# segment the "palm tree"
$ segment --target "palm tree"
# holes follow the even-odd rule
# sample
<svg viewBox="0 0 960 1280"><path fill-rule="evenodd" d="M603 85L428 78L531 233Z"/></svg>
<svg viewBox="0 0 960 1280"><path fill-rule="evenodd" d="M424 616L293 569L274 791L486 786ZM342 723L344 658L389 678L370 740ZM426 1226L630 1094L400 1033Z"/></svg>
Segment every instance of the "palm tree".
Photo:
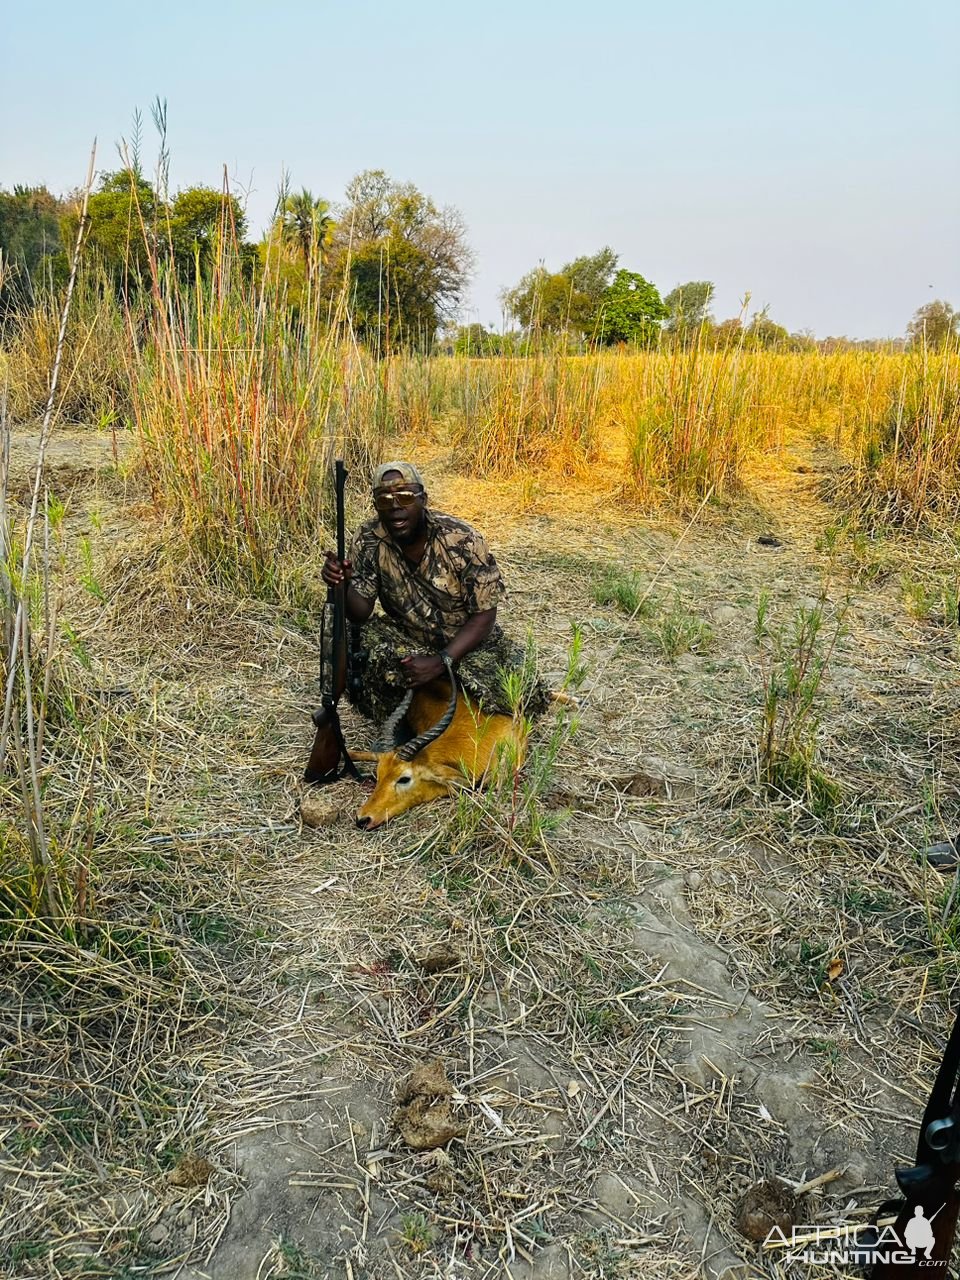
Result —
<svg viewBox="0 0 960 1280"><path fill-rule="evenodd" d="M283 199L280 211L281 237L284 242L297 247L303 258L307 281L311 281L315 268L322 259L323 250L330 238L334 223L329 211L329 203L321 198L316 198L305 187L299 193L288 195Z"/></svg>

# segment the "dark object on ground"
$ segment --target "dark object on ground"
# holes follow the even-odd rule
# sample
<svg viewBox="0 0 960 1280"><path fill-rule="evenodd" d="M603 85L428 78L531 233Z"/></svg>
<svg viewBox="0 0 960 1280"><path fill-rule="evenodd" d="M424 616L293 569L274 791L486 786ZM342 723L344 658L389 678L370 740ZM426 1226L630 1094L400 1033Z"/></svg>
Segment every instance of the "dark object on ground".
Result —
<svg viewBox="0 0 960 1280"><path fill-rule="evenodd" d="M921 1121L915 1166L896 1168L895 1175L903 1199L880 1205L873 1224L896 1213L893 1238L888 1227L877 1241L878 1251L883 1251L882 1240L898 1239L913 1252L913 1261L904 1261L898 1257L878 1252L878 1260L869 1272L870 1280L917 1280L934 1275L949 1280L948 1262L952 1256L960 1201L956 1187L960 1172L960 1017L958 1013Z"/></svg>
<svg viewBox="0 0 960 1280"><path fill-rule="evenodd" d="M692 799L696 793L696 777L692 770L655 756L647 756L637 762L636 771L631 774L611 779L621 793L637 797L663 797L679 800Z"/></svg>
<svg viewBox="0 0 960 1280"><path fill-rule="evenodd" d="M446 1146L452 1139L465 1135L466 1127L454 1118L450 1101L454 1093L454 1087L446 1076L442 1062L438 1059L434 1059L413 1071L401 1084L397 1091L398 1108L394 1120L404 1142L415 1150L424 1151Z"/></svg>
<svg viewBox="0 0 960 1280"><path fill-rule="evenodd" d="M419 963L424 972L428 974L440 973L459 966L462 962L462 958L459 952L450 944L446 942L440 942L432 946L426 954L419 959Z"/></svg>
<svg viewBox="0 0 960 1280"><path fill-rule="evenodd" d="M214 1171L214 1167L206 1158L190 1154L181 1157L167 1176L168 1183L172 1186L187 1188L202 1186L206 1185Z"/></svg>
<svg viewBox="0 0 960 1280"><path fill-rule="evenodd" d="M952 872L960 866L960 833L954 839L937 843L927 848L924 852L924 859L933 869L943 872Z"/></svg>
<svg viewBox="0 0 960 1280"><path fill-rule="evenodd" d="M776 1226L787 1239L797 1220L797 1200L792 1190L785 1184L775 1179L765 1179L751 1186L745 1194L737 1210L736 1225L741 1234L748 1239L759 1242L763 1242Z"/></svg>
<svg viewBox="0 0 960 1280"><path fill-rule="evenodd" d="M758 545L766 547L777 548L781 547L783 544L779 538L771 534L759 534L756 540Z"/></svg>

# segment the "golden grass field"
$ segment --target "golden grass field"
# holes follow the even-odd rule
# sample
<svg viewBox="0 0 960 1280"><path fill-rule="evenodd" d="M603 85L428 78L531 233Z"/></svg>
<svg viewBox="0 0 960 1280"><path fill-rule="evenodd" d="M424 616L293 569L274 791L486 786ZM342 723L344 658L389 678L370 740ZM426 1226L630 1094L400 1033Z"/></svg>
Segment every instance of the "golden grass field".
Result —
<svg viewBox="0 0 960 1280"><path fill-rule="evenodd" d="M0 355L9 380L5 482L5 680L11 688L0 851L0 1275L218 1280L421 1277L778 1278L806 1274L740 1233L741 1200L752 1184L775 1176L794 1191L798 1223L862 1222L894 1191L893 1164L909 1161L960 979L959 879L926 866L921 851L960 829L958 359L955 353L775 353L709 349L497 360L398 356L378 364L349 340L309 326L296 331L248 297L180 299L131 337L122 317L78 292L39 484L35 475L56 318L35 315ZM317 695L319 564L329 539L329 461L342 452L351 468L349 526L365 516L370 463L410 455L425 469L432 503L479 525L495 549L510 588L505 625L535 635L542 671L561 681L575 630L582 642L581 710L536 724L526 772L490 793L427 806L371 835L352 824L363 790L347 781L324 793L325 826L301 823L302 774ZM414 1068L441 1060L459 1137L434 1152L411 1150L397 1124L397 1089ZM346 711L348 740L365 747L373 730ZM27 572L24 549L33 491L39 499Z"/></svg>

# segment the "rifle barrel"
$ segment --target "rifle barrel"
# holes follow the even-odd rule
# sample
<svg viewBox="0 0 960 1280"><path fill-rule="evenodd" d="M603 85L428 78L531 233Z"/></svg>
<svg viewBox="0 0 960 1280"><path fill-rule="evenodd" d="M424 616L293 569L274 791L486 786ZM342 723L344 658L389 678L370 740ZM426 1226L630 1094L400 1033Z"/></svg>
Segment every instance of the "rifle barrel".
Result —
<svg viewBox="0 0 960 1280"><path fill-rule="evenodd" d="M347 637L346 628L346 586L342 584L333 590L332 601L332 694L334 701L338 700L344 691L347 671L346 650ZM347 472L342 459L337 459L335 465L337 556L341 563L345 557L345 487Z"/></svg>

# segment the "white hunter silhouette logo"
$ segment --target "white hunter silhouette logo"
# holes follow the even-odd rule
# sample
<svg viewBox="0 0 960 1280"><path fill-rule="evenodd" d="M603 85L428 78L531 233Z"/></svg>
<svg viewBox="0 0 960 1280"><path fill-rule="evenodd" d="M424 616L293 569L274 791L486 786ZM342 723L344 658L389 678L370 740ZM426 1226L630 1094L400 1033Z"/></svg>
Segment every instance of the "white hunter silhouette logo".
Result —
<svg viewBox="0 0 960 1280"><path fill-rule="evenodd" d="M924 1216L922 1206L916 1205L913 1218L907 1223L904 1233L904 1244L915 1253L922 1251L926 1259L930 1259L935 1240L932 1225L932 1219L928 1219Z"/></svg>
<svg viewBox="0 0 960 1280"><path fill-rule="evenodd" d="M833 1264L846 1265L928 1265L934 1269L947 1265L933 1260L932 1255L936 1243L932 1224L942 1209L942 1205L927 1219L922 1205L915 1205L912 1217L908 1219L901 1238L894 1226L889 1224L879 1229L868 1224L811 1225L794 1225L788 1238L775 1225L764 1240L764 1248L785 1249L788 1261L799 1261L821 1265Z"/></svg>

